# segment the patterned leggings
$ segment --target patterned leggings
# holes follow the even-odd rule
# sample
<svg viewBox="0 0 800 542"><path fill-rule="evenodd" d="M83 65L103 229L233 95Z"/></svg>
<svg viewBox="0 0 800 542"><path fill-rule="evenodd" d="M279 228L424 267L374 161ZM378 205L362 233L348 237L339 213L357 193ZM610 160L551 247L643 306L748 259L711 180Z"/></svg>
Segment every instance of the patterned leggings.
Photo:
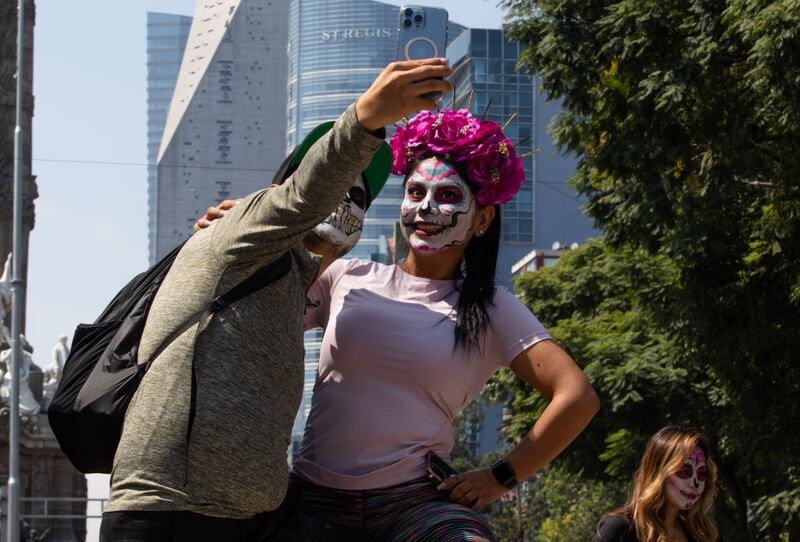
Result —
<svg viewBox="0 0 800 542"><path fill-rule="evenodd" d="M378 542L497 542L486 519L480 514L471 509L449 501L446 495L436 490L435 485L426 478L419 479L386 488L367 490L342 490L319 486L295 475L290 476L290 486L298 490L299 496L297 510L304 514L334 525L337 532L337 540L347 541Z"/></svg>

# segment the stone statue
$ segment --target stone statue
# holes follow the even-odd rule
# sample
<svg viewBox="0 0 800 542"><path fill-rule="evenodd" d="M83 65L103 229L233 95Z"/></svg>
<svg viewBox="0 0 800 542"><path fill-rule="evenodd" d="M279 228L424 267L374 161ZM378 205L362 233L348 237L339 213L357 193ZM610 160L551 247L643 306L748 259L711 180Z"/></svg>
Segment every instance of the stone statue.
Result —
<svg viewBox="0 0 800 542"><path fill-rule="evenodd" d="M58 341L52 350L51 361L50 365L45 370L45 381L52 380L58 380L60 377L67 357L70 351L67 344L68 336L64 334L59 336Z"/></svg>
<svg viewBox="0 0 800 542"><path fill-rule="evenodd" d="M21 337L23 346L19 374L19 406L21 414L33 415L38 414L41 410L41 406L36 399L30 386L29 379L33 363L32 354L33 348L22 335ZM8 403L10 398L11 376L10 372L11 366L11 347L0 352L0 398L3 402Z"/></svg>
<svg viewBox="0 0 800 542"><path fill-rule="evenodd" d="M67 357L70 351L67 343L68 339L68 335L61 335L58 341L52 350L51 363L44 369L43 398L46 406L48 406L54 395Z"/></svg>

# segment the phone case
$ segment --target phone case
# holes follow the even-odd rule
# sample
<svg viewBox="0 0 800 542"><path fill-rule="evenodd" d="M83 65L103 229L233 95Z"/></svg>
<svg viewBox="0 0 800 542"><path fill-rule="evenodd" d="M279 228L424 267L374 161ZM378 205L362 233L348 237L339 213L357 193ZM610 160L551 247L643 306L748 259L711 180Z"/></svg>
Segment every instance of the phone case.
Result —
<svg viewBox="0 0 800 542"><path fill-rule="evenodd" d="M426 455L426 468L430 479L437 482L443 482L448 478L457 474L458 474L456 470L432 451L429 451Z"/></svg>
<svg viewBox="0 0 800 542"><path fill-rule="evenodd" d="M448 12L444 9L418 6L404 6L400 8L398 23L397 60L411 60L446 56Z"/></svg>

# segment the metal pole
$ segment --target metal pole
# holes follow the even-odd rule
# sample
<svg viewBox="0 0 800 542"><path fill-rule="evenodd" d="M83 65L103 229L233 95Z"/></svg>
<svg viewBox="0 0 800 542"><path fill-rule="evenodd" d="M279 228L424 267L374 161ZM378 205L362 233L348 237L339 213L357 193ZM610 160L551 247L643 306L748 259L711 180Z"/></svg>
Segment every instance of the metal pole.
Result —
<svg viewBox="0 0 800 542"><path fill-rule="evenodd" d="M12 312L11 346L12 352L10 400L8 503L7 526L7 542L18 542L20 535L19 531L20 503L19 449L20 433L19 406L19 377L21 361L21 340L24 283L23 278L23 201L23 143L22 130L24 98L24 50L25 0L18 0L18 23L16 89L16 120L14 150L14 206L13 247Z"/></svg>

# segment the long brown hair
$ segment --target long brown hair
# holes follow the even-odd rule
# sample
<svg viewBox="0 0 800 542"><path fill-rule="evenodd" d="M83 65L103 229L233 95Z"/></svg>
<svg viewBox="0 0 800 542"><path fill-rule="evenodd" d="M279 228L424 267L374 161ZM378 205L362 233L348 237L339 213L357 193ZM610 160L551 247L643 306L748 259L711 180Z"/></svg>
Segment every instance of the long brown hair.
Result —
<svg viewBox="0 0 800 542"><path fill-rule="evenodd" d="M632 491L624 507L616 513L622 513L628 518L636 532L639 542L666 542L666 531L665 523L667 503L665 493L667 480L670 475L678 471L695 448L699 448L704 452L706 459L706 469L705 488L698 501L687 511L680 512L686 532L697 542L715 542L718 537L718 531L711 515L711 511L716 494L717 469L710 455L710 445L706 436L695 430L673 426L666 426L653 435L648 442L640 464L634 476Z"/></svg>

